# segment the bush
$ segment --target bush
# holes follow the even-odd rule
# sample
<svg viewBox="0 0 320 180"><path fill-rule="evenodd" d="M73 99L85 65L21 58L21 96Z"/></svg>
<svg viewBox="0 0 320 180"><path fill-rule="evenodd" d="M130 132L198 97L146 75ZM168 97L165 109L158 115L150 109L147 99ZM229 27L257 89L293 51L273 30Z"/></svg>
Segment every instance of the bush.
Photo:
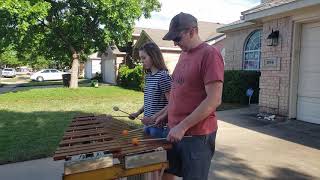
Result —
<svg viewBox="0 0 320 180"><path fill-rule="evenodd" d="M140 65L135 66L135 68L131 69L127 66L125 65L121 65L119 69L118 76L118 85L123 87L125 88L132 89L136 90L143 91L144 87L144 76L143 67Z"/></svg>
<svg viewBox="0 0 320 180"><path fill-rule="evenodd" d="M251 99L251 103L258 103L259 99L259 82L260 72L252 71L226 70L224 74L225 77L224 84L222 99L224 103L233 103L248 104L248 98L246 95L246 90L251 87L254 91L253 95ZM143 69L141 65L137 65L135 68L131 69L125 65L121 65L119 69L117 82L119 86L130 89L138 90L143 92L144 86L144 74Z"/></svg>
<svg viewBox="0 0 320 180"><path fill-rule="evenodd" d="M246 90L251 87L254 91L253 95L251 99L251 103L258 103L259 99L259 82L260 72L252 71L244 71L226 70L224 74L224 84L222 100L225 103L233 103L248 104L248 98L246 95Z"/></svg>

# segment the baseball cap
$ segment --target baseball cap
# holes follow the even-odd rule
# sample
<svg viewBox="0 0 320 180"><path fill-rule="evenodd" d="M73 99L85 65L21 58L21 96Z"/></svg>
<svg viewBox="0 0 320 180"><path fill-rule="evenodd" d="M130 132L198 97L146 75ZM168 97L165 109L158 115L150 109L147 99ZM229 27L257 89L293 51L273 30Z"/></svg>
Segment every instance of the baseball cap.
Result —
<svg viewBox="0 0 320 180"><path fill-rule="evenodd" d="M176 38L182 31L192 27L197 27L197 19L193 16L190 14L184 13L182 12L173 17L170 23L169 31L163 38L163 40L172 40Z"/></svg>

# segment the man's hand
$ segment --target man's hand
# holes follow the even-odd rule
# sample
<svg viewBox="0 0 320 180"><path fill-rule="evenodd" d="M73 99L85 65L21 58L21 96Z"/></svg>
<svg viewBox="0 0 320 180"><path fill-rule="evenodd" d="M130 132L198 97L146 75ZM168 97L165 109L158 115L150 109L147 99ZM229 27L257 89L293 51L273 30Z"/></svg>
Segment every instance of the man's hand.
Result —
<svg viewBox="0 0 320 180"><path fill-rule="evenodd" d="M167 140L171 142L178 142L182 139L185 134L186 130L184 128L183 129L181 125L178 125L174 127L175 128L170 129L169 134L168 132Z"/></svg>

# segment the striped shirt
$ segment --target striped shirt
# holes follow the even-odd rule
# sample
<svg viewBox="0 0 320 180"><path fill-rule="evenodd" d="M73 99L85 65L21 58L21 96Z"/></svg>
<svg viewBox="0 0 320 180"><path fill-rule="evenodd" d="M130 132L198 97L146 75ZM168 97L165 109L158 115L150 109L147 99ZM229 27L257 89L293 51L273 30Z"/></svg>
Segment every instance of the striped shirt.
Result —
<svg viewBox="0 0 320 180"><path fill-rule="evenodd" d="M145 77L144 99L144 116L146 117L150 117L156 113L164 108L168 103L168 102L165 96L165 93L170 91L171 87L171 78L167 71L163 70L162 70L152 75L151 73L147 73Z"/></svg>

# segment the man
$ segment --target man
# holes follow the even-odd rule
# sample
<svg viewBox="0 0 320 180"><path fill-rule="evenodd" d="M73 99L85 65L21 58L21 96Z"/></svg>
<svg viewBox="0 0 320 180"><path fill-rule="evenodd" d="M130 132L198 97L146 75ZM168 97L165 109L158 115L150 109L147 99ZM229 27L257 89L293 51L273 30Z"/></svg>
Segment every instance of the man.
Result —
<svg viewBox="0 0 320 180"><path fill-rule="evenodd" d="M157 124L162 121L168 116L168 125L170 130L167 136L167 140L173 143L173 148L168 153L169 167L163 177L165 180L173 179L174 175L183 177L183 180L204 180L208 179L208 174L211 162L215 149L215 140L217 128L216 108L221 104L221 100L223 84L224 67L223 60L220 53L213 47L202 41L198 34L198 29L197 20L194 16L184 13L180 13L171 20L169 31L163 38L165 40L172 40L175 45L179 46L182 50L179 60L172 75L173 82L170 94L169 103L165 111L156 120Z"/></svg>

